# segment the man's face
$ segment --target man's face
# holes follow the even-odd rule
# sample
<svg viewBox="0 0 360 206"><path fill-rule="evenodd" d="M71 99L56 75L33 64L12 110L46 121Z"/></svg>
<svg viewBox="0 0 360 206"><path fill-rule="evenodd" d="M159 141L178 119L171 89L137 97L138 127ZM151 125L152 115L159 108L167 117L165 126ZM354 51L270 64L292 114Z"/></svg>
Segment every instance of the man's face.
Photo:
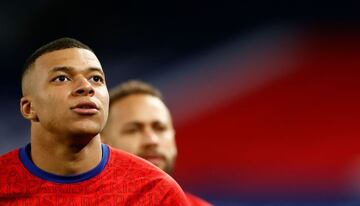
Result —
<svg viewBox="0 0 360 206"><path fill-rule="evenodd" d="M102 129L107 119L108 111L109 97L101 65L95 54L88 50L77 48L68 48L47 53L39 57L34 63L33 68L29 71L27 79L29 87L29 91L21 100L29 100L31 109L36 116L32 121L36 128L40 128L44 131L55 134L72 135L97 135Z"/></svg>
<svg viewBox="0 0 360 206"><path fill-rule="evenodd" d="M177 153L174 130L172 124L170 115L168 110L164 104L159 98L144 94L134 94L114 102L111 106L109 124L106 129L107 134L106 138L106 142L116 148L118 148L141 157L149 161L161 169L170 174L172 171Z"/></svg>

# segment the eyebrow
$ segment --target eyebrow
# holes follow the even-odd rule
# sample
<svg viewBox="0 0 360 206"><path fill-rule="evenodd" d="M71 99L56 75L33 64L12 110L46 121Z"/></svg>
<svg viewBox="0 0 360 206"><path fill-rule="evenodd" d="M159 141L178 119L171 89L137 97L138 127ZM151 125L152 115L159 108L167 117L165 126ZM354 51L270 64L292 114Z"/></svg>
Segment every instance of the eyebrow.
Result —
<svg viewBox="0 0 360 206"><path fill-rule="evenodd" d="M144 125L144 122L142 121L130 121L132 122L128 122L123 125L125 126L139 126ZM156 124L167 125L166 123L158 120L154 120L156 121L151 121L150 123L151 125Z"/></svg>
<svg viewBox="0 0 360 206"><path fill-rule="evenodd" d="M68 73L73 73L75 69L75 68L67 66L62 66L58 67L55 67L50 70L49 69L49 73L52 73L60 71ZM103 75L104 75L104 71L103 73L102 69L95 67L90 67L86 69L91 71L89 72L93 72L93 71L101 73Z"/></svg>
<svg viewBox="0 0 360 206"><path fill-rule="evenodd" d="M140 126L144 124L138 121L133 121L131 122L126 122L128 123L124 124L124 127L131 126Z"/></svg>

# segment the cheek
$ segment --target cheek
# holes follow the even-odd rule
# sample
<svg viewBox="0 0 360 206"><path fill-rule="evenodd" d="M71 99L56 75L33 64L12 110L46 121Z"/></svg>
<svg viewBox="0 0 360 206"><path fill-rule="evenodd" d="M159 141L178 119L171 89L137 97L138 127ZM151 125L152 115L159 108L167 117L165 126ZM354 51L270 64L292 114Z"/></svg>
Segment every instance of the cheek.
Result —
<svg viewBox="0 0 360 206"><path fill-rule="evenodd" d="M174 156L177 154L177 150L174 136L172 134L168 134L167 136L163 138L162 145L164 151L169 157Z"/></svg>
<svg viewBox="0 0 360 206"><path fill-rule="evenodd" d="M116 142L117 148L119 148L128 152L135 154L139 151L140 145L138 138L134 137L136 136L127 135L126 137L123 136L116 138Z"/></svg>
<svg viewBox="0 0 360 206"><path fill-rule="evenodd" d="M108 118L109 110L109 98L108 91L105 89L97 91L97 98L99 99L103 106L104 114L106 120Z"/></svg>
<svg viewBox="0 0 360 206"><path fill-rule="evenodd" d="M62 111L57 109L59 106L63 105L59 99L57 99L57 97L53 95L42 95L40 94L35 97L36 101L33 101L33 105L31 106L36 109L38 113L42 113L42 111L46 113L50 112L49 111L49 110L53 113L58 111Z"/></svg>
<svg viewBox="0 0 360 206"><path fill-rule="evenodd" d="M108 108L109 102L109 97L108 90L105 88L101 89L100 89L96 91L98 99L102 101L101 102L105 105L103 106L107 106Z"/></svg>
<svg viewBox="0 0 360 206"><path fill-rule="evenodd" d="M169 147L175 147L175 140L174 133L169 131L169 132L164 133L163 138L162 136L163 144L164 144Z"/></svg>

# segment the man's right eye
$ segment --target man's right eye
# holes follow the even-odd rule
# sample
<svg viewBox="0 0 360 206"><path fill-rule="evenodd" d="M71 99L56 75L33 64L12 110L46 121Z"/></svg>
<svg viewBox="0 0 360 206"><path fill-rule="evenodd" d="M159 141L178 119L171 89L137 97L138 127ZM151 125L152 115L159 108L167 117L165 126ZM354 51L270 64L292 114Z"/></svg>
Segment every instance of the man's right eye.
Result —
<svg viewBox="0 0 360 206"><path fill-rule="evenodd" d="M123 129L123 133L128 134L134 134L138 132L140 130L137 128L128 128L124 130Z"/></svg>
<svg viewBox="0 0 360 206"><path fill-rule="evenodd" d="M69 79L68 77L64 75L60 75L56 77L52 80L56 82L61 82L70 81L70 77Z"/></svg>

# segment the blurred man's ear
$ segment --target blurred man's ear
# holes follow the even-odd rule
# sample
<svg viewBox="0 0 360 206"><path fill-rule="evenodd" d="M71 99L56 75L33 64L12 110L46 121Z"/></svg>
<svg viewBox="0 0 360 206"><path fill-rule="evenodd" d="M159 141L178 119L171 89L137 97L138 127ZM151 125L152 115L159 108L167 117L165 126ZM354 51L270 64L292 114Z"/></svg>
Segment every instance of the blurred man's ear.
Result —
<svg viewBox="0 0 360 206"><path fill-rule="evenodd" d="M37 115L36 111L33 109L31 100L27 97L22 97L20 101L20 109L22 114L25 119L27 119L31 121L35 121L35 122L39 121Z"/></svg>

